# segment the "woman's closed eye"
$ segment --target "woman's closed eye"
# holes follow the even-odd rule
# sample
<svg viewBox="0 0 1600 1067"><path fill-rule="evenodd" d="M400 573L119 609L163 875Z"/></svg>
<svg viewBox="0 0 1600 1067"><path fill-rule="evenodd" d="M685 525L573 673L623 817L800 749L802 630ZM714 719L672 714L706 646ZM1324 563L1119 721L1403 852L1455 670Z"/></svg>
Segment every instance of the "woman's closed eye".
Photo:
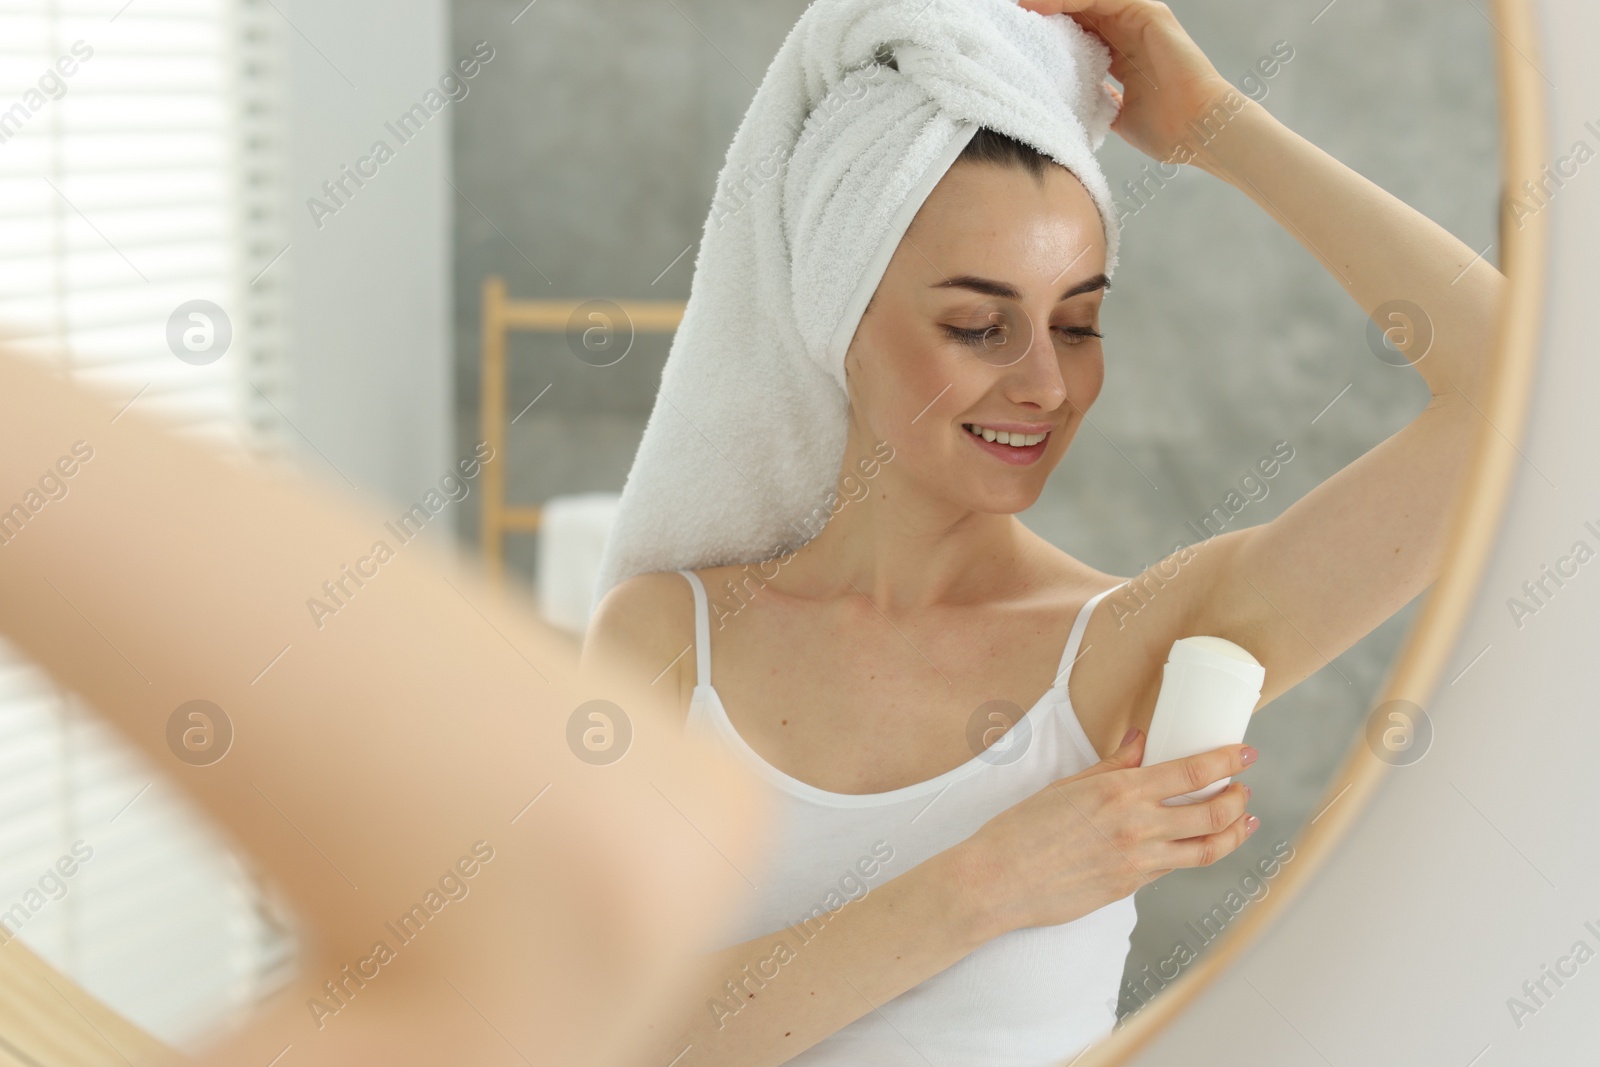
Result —
<svg viewBox="0 0 1600 1067"><path fill-rule="evenodd" d="M972 346L998 343L1004 340L1005 327L995 324L980 328L963 328L941 323L941 328L953 339ZM1063 337L1066 344L1078 344L1091 337L1102 339L1103 335L1090 326L1063 326L1051 328Z"/></svg>

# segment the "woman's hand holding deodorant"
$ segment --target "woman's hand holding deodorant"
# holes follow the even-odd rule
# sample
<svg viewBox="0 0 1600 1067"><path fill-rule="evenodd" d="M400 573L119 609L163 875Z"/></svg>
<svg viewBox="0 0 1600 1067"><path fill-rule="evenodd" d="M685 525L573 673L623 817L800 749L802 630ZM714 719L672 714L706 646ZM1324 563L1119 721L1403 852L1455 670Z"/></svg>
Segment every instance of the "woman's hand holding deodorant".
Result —
<svg viewBox="0 0 1600 1067"><path fill-rule="evenodd" d="M1244 811L1249 787L1235 782L1203 802L1169 806L1163 800L1239 773L1256 759L1256 751L1245 745L1230 745L1149 766L1139 765L1145 753L1145 734L1131 728L1119 749L1094 766L1051 784L989 820L976 833L948 851L965 917L973 920L986 939L1020 928L1067 923L1128 895L1175 868L1205 866L1234 851L1260 823Z"/></svg>

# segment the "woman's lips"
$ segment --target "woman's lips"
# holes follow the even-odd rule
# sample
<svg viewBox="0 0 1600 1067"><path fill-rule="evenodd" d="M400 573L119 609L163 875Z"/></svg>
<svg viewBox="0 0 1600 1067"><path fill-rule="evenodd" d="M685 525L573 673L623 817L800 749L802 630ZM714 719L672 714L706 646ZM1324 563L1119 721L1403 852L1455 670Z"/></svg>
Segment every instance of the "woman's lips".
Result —
<svg viewBox="0 0 1600 1067"><path fill-rule="evenodd" d="M1011 465L1026 466L1038 461L1042 456L1050 440L1048 430L1044 439L1034 445L1021 447L995 442L991 442L963 427L960 432L974 444L988 454L1000 461Z"/></svg>

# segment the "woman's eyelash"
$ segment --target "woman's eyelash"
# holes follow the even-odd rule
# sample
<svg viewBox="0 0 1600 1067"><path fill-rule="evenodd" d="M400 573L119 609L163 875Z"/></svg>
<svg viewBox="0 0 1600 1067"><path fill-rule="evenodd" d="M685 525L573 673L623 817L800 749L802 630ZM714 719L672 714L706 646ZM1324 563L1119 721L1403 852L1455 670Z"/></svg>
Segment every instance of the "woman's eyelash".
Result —
<svg viewBox="0 0 1600 1067"><path fill-rule="evenodd" d="M996 327L989 327L982 329L966 329L942 324L942 329L955 340L974 345L981 343L983 338Z"/></svg>
<svg viewBox="0 0 1600 1067"><path fill-rule="evenodd" d="M983 339L992 331L1001 327L993 326L980 329L968 329L942 324L942 328L954 339L970 345L977 345L983 343ZM1077 337L1089 337L1102 338L1103 335L1091 327L1079 326L1075 327L1054 327L1052 328Z"/></svg>

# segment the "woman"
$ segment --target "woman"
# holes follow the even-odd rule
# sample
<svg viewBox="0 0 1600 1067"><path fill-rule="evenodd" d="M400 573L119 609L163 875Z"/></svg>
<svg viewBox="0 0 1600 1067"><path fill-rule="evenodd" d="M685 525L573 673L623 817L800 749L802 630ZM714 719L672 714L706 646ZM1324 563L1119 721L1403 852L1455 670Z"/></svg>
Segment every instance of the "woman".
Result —
<svg viewBox="0 0 1600 1067"><path fill-rule="evenodd" d="M851 421L838 484L848 504L758 587L710 634L707 590L745 582L742 565L642 575L615 586L596 610L584 658L673 693L689 727L718 734L767 781L784 806L739 942L708 957L704 992L685 1033L660 1034L660 1051L680 1064L1060 1063L1110 1028L1137 888L1175 868L1209 864L1237 847L1255 824L1239 781L1203 804L1167 809L1159 799L1243 770L1254 751L1239 745L1147 768L1139 766L1165 657L1174 640L1199 633L1225 637L1249 649L1267 669L1258 709L1299 683L1412 600L1438 573L1454 490L1480 423L1474 399L1488 376L1492 322L1504 279L1445 231L1293 133L1220 77L1164 4L1141 0L1032 0L1038 13L1070 13L1109 43L1124 97L1113 131L1154 160L1188 162L1236 186L1288 229L1370 314L1396 298L1421 306L1432 323L1431 348L1391 334L1433 394L1411 423L1297 501L1275 520L1186 547L1127 580L1102 573L1034 535L1014 516L1035 502L1097 396L1105 370L1098 312L1105 293L1105 233L1088 193L1069 171L1000 136L980 132L927 198L890 262L845 356ZM848 905L807 907L830 876L810 861L843 833L864 841L879 833L882 845L843 883ZM895 860L897 841L926 842L932 833L950 844L912 867ZM1019 768L1032 760L1030 790L1013 801ZM873 470L863 496L855 473Z"/></svg>

